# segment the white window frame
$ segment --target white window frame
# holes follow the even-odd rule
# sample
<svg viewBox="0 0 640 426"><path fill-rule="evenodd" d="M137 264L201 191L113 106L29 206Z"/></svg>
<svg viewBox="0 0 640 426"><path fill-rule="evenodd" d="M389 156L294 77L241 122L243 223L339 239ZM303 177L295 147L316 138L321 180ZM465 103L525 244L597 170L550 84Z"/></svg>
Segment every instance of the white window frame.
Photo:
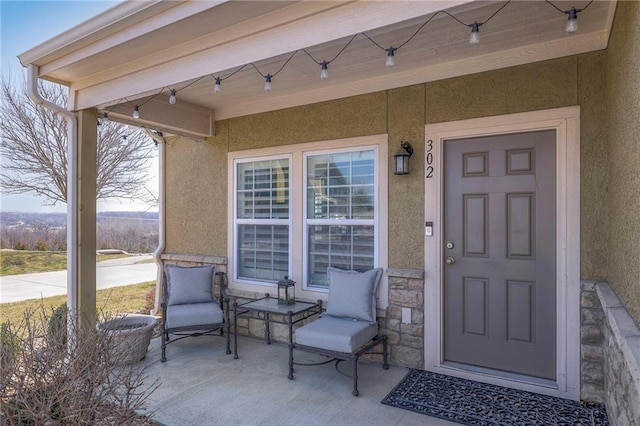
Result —
<svg viewBox="0 0 640 426"><path fill-rule="evenodd" d="M348 226L368 226L372 225L374 228L374 268L379 267L379 257L380 235L379 228L380 206L379 199L380 195L379 184L379 164L382 160L380 158L377 145L367 146L345 147L337 149L328 149L316 151L307 151L303 153L303 174L304 178L303 189L303 265L302 273L303 281L303 289L312 291L327 292L328 288L312 286L309 285L309 279L308 275L309 267L309 255L308 232L309 225L308 212L308 195L307 172L308 158L314 156L356 152L363 151L374 151L374 188L376 192L374 195L374 219L349 219L344 222L334 219L310 219L320 225L327 225L332 226L344 223Z"/></svg>
<svg viewBox="0 0 640 426"><path fill-rule="evenodd" d="M271 286L271 283L263 280L244 278L238 276L239 272L238 257L239 244L237 230L238 225L284 225L288 226L288 266L287 274L291 275L291 267L293 258L292 253L292 212L293 208L291 170L292 160L290 155L275 155L271 156L267 156L239 159L233 162L233 179L231 180L233 189L233 213L231 217L233 233L229 234L233 236L233 255L229 258L233 260L233 276L235 281L246 283L258 286ZM289 196L289 210L288 219L248 219L238 218L237 177L238 179L238 165L262 161L283 160L285 158L289 164L289 180L288 184Z"/></svg>
<svg viewBox="0 0 640 426"><path fill-rule="evenodd" d="M291 259L289 264L290 278L296 282L296 298L310 301L327 300L327 290L320 288L302 288L307 278L303 276L306 270L306 254L304 250L306 234L305 226L306 208L306 159L305 154L374 149L377 156L375 160L377 193L375 208L376 232L374 239L375 243L376 267L387 269L388 265L388 184L389 159L388 154L388 134L375 135L288 145L239 151L228 152L228 239L227 250L229 262L228 269L229 285L231 289L262 294L266 292L275 294L276 283L254 282L236 279L237 273L235 250L237 246L235 231L237 203L235 189L236 163L254 161L265 159L289 157L290 207L290 240L289 247ZM385 310L388 305L388 285L386 272L381 281L379 289L378 308Z"/></svg>

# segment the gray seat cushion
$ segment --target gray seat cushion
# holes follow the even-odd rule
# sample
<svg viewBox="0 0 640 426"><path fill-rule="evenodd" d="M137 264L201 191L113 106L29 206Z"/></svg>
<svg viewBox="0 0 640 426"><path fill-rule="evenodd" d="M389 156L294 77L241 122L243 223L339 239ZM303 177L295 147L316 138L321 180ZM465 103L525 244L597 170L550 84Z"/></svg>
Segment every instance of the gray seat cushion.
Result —
<svg viewBox="0 0 640 426"><path fill-rule="evenodd" d="M198 303L178 305L171 305L167 306L166 328L176 328L210 324L218 324L223 323L223 313L218 303L212 302L207 303Z"/></svg>
<svg viewBox="0 0 640 426"><path fill-rule="evenodd" d="M336 317L325 315L311 323L299 328L295 331L296 343L302 345L345 353L352 353L362 346L378 334L378 326L367 321L356 320L348 318Z"/></svg>

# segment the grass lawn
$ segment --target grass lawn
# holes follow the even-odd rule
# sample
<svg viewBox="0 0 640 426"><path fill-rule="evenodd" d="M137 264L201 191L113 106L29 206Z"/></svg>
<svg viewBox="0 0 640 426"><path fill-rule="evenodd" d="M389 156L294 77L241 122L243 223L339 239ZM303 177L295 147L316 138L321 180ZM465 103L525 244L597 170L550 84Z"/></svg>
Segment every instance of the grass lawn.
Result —
<svg viewBox="0 0 640 426"><path fill-rule="evenodd" d="M150 309L153 307L154 296L155 280L143 283L100 290L97 292L96 305L99 314L109 315L113 315L121 313L143 313L148 314ZM12 324L19 324L27 310L36 313L42 308L48 317L56 307L66 302L66 296L62 295L40 299L34 299L11 303L5 303L1 305L0 314L0 324L10 320Z"/></svg>
<svg viewBox="0 0 640 426"><path fill-rule="evenodd" d="M0 253L0 276L13 275L29 273L44 272L64 270L67 268L67 252L35 251L9 250L2 250ZM105 260L129 257L131 255L121 254L105 255L97 255L97 262Z"/></svg>

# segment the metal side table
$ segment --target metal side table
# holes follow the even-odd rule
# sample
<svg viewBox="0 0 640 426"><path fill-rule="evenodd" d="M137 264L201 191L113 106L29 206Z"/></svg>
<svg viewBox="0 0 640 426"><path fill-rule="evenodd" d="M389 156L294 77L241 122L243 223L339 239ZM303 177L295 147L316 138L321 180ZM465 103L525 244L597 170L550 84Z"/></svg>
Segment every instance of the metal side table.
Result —
<svg viewBox="0 0 640 426"><path fill-rule="evenodd" d="M237 348L237 331L238 317L256 312L259 319L265 320L265 343L271 344L271 334L270 327L271 319L270 315L275 314L284 316L289 329L289 344L293 344L293 325L308 318L321 313L322 309L322 301L319 300L315 303L297 301L293 304L287 305L277 303L279 299L272 297L267 292L263 298L240 304L235 302L233 306L234 316L234 359L238 359Z"/></svg>

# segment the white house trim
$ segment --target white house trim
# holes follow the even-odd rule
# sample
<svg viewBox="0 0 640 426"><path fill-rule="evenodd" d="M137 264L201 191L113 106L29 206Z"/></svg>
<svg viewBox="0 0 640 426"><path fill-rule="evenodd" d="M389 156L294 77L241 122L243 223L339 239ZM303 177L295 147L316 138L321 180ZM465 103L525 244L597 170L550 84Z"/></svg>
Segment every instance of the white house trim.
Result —
<svg viewBox="0 0 640 426"><path fill-rule="evenodd" d="M534 392L578 400L580 389L580 320L579 316L580 276L580 108L571 107L427 125L425 129L425 144L433 144L433 177L425 180L425 221L434 221L433 237L425 237L425 369L451 375ZM472 137L541 130L556 129L557 188L557 383L535 383L531 380L489 372L472 372L442 365L442 273L443 173L443 141L447 139Z"/></svg>

